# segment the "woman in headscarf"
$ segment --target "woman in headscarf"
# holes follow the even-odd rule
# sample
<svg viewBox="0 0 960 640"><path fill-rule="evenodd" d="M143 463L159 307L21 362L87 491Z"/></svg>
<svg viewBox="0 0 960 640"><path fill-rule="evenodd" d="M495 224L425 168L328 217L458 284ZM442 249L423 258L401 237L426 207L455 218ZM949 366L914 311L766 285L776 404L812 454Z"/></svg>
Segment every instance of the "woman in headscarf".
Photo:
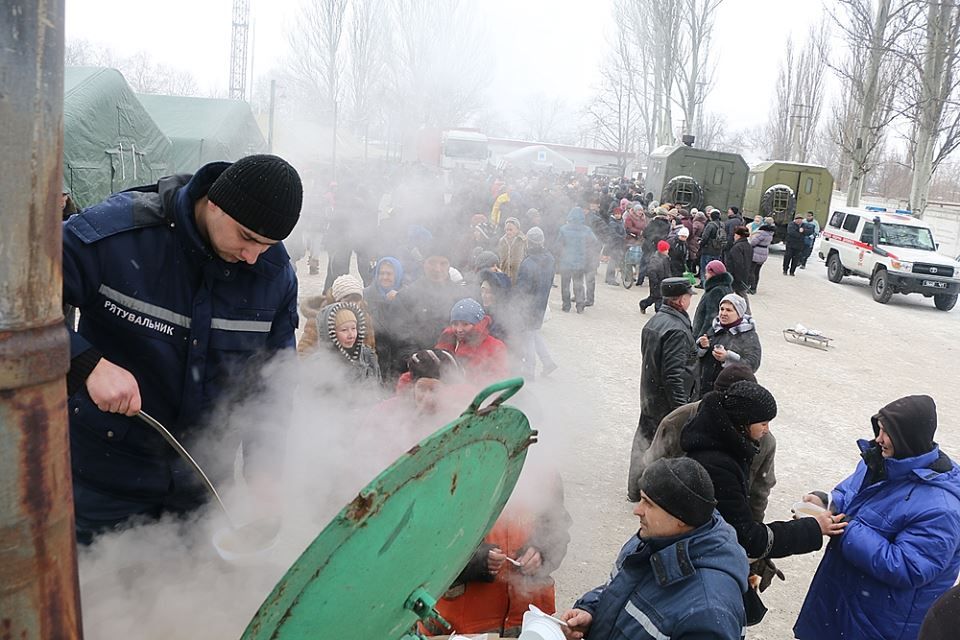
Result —
<svg viewBox="0 0 960 640"><path fill-rule="evenodd" d="M718 314L705 334L700 336L697 341L697 354L699 358L701 396L713 390L716 377L724 367L734 363L748 364L755 373L759 369L762 351L754 320L746 311L746 301L739 295L732 293L721 298Z"/></svg>

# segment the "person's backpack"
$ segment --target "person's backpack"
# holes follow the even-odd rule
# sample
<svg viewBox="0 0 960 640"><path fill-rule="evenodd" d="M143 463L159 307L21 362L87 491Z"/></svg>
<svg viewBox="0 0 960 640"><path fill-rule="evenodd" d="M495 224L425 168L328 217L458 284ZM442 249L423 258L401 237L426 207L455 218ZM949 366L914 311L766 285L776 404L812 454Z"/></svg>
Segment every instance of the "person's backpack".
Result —
<svg viewBox="0 0 960 640"><path fill-rule="evenodd" d="M715 230L715 234L708 234L705 229L704 236L710 235L702 250L702 252L708 255L722 255L726 240L726 236L724 227L720 222L713 220L708 223L708 228L711 224Z"/></svg>

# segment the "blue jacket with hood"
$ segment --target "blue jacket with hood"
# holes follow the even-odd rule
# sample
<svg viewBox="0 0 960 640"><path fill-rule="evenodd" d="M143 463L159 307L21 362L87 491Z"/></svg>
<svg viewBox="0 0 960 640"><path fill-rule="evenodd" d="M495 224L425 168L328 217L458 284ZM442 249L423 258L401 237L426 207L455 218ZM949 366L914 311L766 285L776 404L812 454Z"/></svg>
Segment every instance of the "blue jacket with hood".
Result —
<svg viewBox="0 0 960 640"><path fill-rule="evenodd" d="M853 638L865 640L909 640L917 638L924 615L936 599L953 585L960 571L960 469L935 444L925 453L907 458L883 458L875 441L858 441L863 456L854 473L833 489L831 511L846 514L849 524L842 534L830 541L794 627L795 636L800 639ZM915 433L926 421L921 417L896 425L891 415L884 416L885 408L879 416L897 448L899 431L909 429Z"/></svg>
<svg viewBox="0 0 960 640"><path fill-rule="evenodd" d="M63 302L80 309L79 329L71 333L71 369L68 375L70 432L74 484L89 486L107 494L152 500L167 495L181 469L174 451L160 436L134 418L100 411L92 402L83 382L101 356L132 373L139 386L143 409L165 425L179 439L188 441L205 424L215 403L229 390L250 394L250 367L276 351L294 348L297 323L297 280L282 243L269 247L254 264L228 263L216 255L199 233L194 217L194 205L230 163L216 162L203 166L193 177L182 175L163 178L155 185L119 193L67 220L63 227ZM282 450L283 437L262 443L274 455Z"/></svg>
<svg viewBox="0 0 960 640"><path fill-rule="evenodd" d="M558 263L559 271L582 271L588 268L588 257L598 244L598 240L593 232L585 223L585 212L579 207L573 207L568 214L567 223L559 228L559 241L560 253Z"/></svg>
<svg viewBox="0 0 960 640"><path fill-rule="evenodd" d="M660 640L665 637L680 640L738 640L744 637L745 623L742 595L747 588L748 562L744 551L737 541L736 533L715 511L710 521L688 534L676 537L642 540L636 535L626 543L620 552L608 583L585 594L573 607L592 613L593 619L586 636L588 640Z"/></svg>

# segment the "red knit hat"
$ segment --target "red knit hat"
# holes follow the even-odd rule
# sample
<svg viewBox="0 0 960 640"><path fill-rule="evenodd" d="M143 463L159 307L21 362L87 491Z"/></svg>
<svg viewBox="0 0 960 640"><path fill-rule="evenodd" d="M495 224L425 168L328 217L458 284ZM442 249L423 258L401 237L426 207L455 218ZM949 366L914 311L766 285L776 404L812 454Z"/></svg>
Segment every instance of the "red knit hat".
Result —
<svg viewBox="0 0 960 640"><path fill-rule="evenodd" d="M660 252L669 251L670 247L669 243L668 242L664 240L660 240L657 245L657 251Z"/></svg>

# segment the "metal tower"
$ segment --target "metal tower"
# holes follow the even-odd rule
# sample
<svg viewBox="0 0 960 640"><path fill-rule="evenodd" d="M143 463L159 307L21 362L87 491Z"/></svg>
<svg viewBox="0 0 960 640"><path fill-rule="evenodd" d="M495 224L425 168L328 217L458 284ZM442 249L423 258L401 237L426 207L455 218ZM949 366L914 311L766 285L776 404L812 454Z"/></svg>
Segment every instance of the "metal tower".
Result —
<svg viewBox="0 0 960 640"><path fill-rule="evenodd" d="M249 0L233 0L233 7L229 94L231 99L246 100L247 63L248 57L247 51L250 10Z"/></svg>

